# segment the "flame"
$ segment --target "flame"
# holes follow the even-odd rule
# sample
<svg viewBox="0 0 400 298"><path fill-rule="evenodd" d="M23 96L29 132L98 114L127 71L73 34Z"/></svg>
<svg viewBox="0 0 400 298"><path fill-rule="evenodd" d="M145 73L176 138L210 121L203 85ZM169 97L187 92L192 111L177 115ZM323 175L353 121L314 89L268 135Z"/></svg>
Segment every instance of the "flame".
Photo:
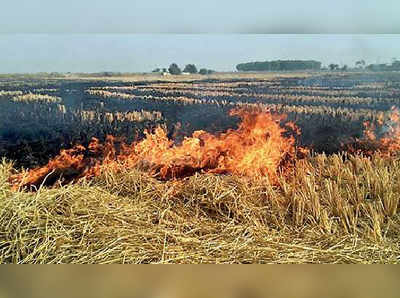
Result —
<svg viewBox="0 0 400 298"><path fill-rule="evenodd" d="M11 177L10 181L15 189L22 187L36 188L42 185L53 185L58 181L63 184L78 180L84 177L91 178L99 175L104 171L117 171L123 168L131 168L138 167L148 171L153 176L162 180L186 177L197 172L203 172L223 174L232 174L251 177L269 177L272 182L277 182L279 169L287 167L298 157L303 157L308 153L307 149L296 146L295 135L300 135L300 129L293 123L289 122L284 125L280 124L286 119L285 115L278 115L258 109L237 109L230 112L230 116L237 116L241 117L241 122L236 130L229 130L219 135L214 135L203 130L195 131L191 137L185 137L182 143L178 145L168 138L165 129L158 127L151 133L146 130L144 139L128 145L122 142L117 146L118 140L112 136L108 136L105 143L101 144L98 139L93 139L87 148L80 145L68 150L64 150L46 165Z"/></svg>
<svg viewBox="0 0 400 298"><path fill-rule="evenodd" d="M49 161L45 166L36 168L11 176L9 180L15 190L21 188L29 188L33 190L43 185L65 184L77 181L83 178L92 178L109 171L117 172L123 169L138 168L145 170L154 177L163 180L187 177L197 172L221 174L230 174L254 178L261 177L268 177L272 183L278 183L279 173L290 173L296 160L308 156L309 150L303 147L297 146L295 137L301 134L300 129L292 122L285 122L286 116L272 113L268 110L255 109L235 109L230 112L230 116L237 116L241 118L241 122L236 130L231 129L219 135L215 135L202 130L196 131L189 137L185 137L181 144L176 144L174 140L168 138L166 129L158 127L152 132L146 131L143 139L128 145L113 136L108 136L103 145L98 139L93 138L87 147L78 145L71 149L61 151L59 155ZM382 114L375 123L369 122L364 123L364 137L347 146L347 151L353 154L362 154L366 156L371 156L377 152L383 156L390 157L400 152L400 111L393 106L389 117L385 120Z"/></svg>
<svg viewBox="0 0 400 298"><path fill-rule="evenodd" d="M377 152L382 156L389 157L396 155L400 150L400 112L394 105L391 109L389 117L385 120L383 114L380 114L376 122L376 124L369 121L364 122L364 129L363 138L359 140L356 140L355 144L349 148L350 153L362 154L368 156L370 156Z"/></svg>

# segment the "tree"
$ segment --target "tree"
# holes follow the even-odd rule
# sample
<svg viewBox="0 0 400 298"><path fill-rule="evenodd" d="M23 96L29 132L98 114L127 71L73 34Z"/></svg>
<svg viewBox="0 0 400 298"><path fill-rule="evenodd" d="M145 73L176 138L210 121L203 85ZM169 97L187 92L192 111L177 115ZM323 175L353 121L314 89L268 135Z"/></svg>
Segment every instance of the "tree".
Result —
<svg viewBox="0 0 400 298"><path fill-rule="evenodd" d="M372 71L388 71L392 70L392 66L385 64L371 64L367 66L366 69Z"/></svg>
<svg viewBox="0 0 400 298"><path fill-rule="evenodd" d="M201 68L199 72L199 74L206 75L208 72L208 70L204 68Z"/></svg>
<svg viewBox="0 0 400 298"><path fill-rule="evenodd" d="M348 67L347 65L343 65L341 69L341 71L347 71Z"/></svg>
<svg viewBox="0 0 400 298"><path fill-rule="evenodd" d="M152 71L154 73L160 72L160 68L157 68Z"/></svg>
<svg viewBox="0 0 400 298"><path fill-rule="evenodd" d="M235 66L238 71L280 71L303 70L319 70L321 67L321 62L312 60L273 60L275 61L269 61L260 62L258 61L254 62L242 63Z"/></svg>
<svg viewBox="0 0 400 298"><path fill-rule="evenodd" d="M339 67L339 66L340 65L331 63L330 65L329 63L329 67L331 71L337 70Z"/></svg>
<svg viewBox="0 0 400 298"><path fill-rule="evenodd" d="M181 74L181 70L177 64L176 63L172 63L169 67L168 70L170 74L175 75L179 75Z"/></svg>
<svg viewBox="0 0 400 298"><path fill-rule="evenodd" d="M400 60L398 60L395 58L393 58L391 68L393 70L399 71L400 69Z"/></svg>
<svg viewBox="0 0 400 298"><path fill-rule="evenodd" d="M183 72L191 73L192 74L196 74L198 72L196 66L193 64L187 64L184 69Z"/></svg>

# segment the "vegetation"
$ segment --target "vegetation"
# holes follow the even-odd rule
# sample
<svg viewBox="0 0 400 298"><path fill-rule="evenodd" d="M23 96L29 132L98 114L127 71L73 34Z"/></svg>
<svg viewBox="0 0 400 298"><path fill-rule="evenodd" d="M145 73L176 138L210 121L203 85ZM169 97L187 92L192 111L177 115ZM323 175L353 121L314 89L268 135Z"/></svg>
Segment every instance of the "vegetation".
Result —
<svg viewBox="0 0 400 298"><path fill-rule="evenodd" d="M329 68L331 71L338 70L339 69L339 65L337 64L331 63L333 64L329 64Z"/></svg>
<svg viewBox="0 0 400 298"><path fill-rule="evenodd" d="M400 61L398 60L394 60L390 65L386 64L371 64L365 67L369 70L372 71L400 71Z"/></svg>
<svg viewBox="0 0 400 298"><path fill-rule="evenodd" d="M11 96L19 96L23 95L23 92L21 91L6 91L0 90L0 98L7 98Z"/></svg>
<svg viewBox="0 0 400 298"><path fill-rule="evenodd" d="M235 67L239 71L283 71L304 70L319 70L321 67L321 62L311 60L307 61L297 60L279 60L275 61L255 62L243 63L239 64Z"/></svg>
<svg viewBox="0 0 400 298"><path fill-rule="evenodd" d="M343 162L343 156L335 155L331 156L319 155L296 166L296 174L289 179L281 181L281 187L276 188L266 180L251 181L233 176L195 175L182 181L160 182L137 170L102 176L94 181L50 189L42 188L37 193L13 192L7 182L12 166L4 161L0 168L0 215L1 263L305 263L398 263L400 251L399 225L400 221L398 213L400 181L399 160L388 161L376 156L371 160L355 156Z"/></svg>
<svg viewBox="0 0 400 298"><path fill-rule="evenodd" d="M199 70L199 74L203 75L210 74L214 73L216 71L204 68L202 68Z"/></svg>
<svg viewBox="0 0 400 298"><path fill-rule="evenodd" d="M177 75L181 74L181 70L177 64L176 63L172 63L169 67L168 69L169 73L173 75Z"/></svg>
<svg viewBox="0 0 400 298"><path fill-rule="evenodd" d="M31 102L50 103L59 103L63 100L59 97L47 95L37 94L29 93L27 94L21 95L13 97L12 100L12 101L17 102L22 102L26 103Z"/></svg>
<svg viewBox="0 0 400 298"><path fill-rule="evenodd" d="M183 72L194 74L196 74L198 72L196 66L193 64L187 64L184 69Z"/></svg>

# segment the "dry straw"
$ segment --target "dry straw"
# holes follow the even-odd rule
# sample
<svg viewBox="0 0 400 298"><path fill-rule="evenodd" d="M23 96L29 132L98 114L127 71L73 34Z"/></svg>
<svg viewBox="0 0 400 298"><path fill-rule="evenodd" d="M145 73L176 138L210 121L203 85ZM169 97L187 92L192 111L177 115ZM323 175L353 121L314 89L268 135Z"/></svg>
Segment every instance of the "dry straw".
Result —
<svg viewBox="0 0 400 298"><path fill-rule="evenodd" d="M336 155L329 156L318 155L298 163L294 174L280 181L280 187L273 186L265 179L258 180L227 176L197 174L184 180L161 182L138 170L131 170L117 174L107 173L93 181L49 189L42 187L35 193L21 191L13 192L6 181L13 169L9 162L3 161L0 168L0 263L400 263L399 233L400 161L396 159L383 159L377 156L370 159L359 157Z"/></svg>

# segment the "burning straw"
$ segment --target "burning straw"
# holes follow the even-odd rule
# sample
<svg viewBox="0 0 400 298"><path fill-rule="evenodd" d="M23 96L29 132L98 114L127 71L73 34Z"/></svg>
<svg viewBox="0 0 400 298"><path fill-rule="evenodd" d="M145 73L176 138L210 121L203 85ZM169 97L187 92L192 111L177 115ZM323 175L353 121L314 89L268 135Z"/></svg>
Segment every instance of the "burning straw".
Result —
<svg viewBox="0 0 400 298"><path fill-rule="evenodd" d="M375 123L368 121L364 122L364 131L363 138L355 140L347 149L350 153L357 154L362 154L366 156L371 156L376 152L377 152L384 157L390 157L398 154L400 150L400 112L394 105L386 119L383 113L379 115L378 119Z"/></svg>
<svg viewBox="0 0 400 298"><path fill-rule="evenodd" d="M109 135L104 145L94 138L87 148L80 145L68 150L64 150L46 165L29 171L12 176L10 180L15 189L27 187L33 189L37 188L43 185L53 185L57 182L64 184L77 181L82 178L91 178L99 175L104 171L117 171L122 168L133 168L138 167L146 170L156 178L163 180L187 177L197 172L225 174L232 174L251 177L267 177L273 182L277 182L279 170L288 166L294 160L299 157L303 157L308 153L307 149L296 146L295 136L300 134L299 128L293 123L282 124L285 119L285 115L278 115L258 109L237 109L231 111L230 115L241 117L241 122L236 130L231 129L219 135L214 135L204 131L195 131L191 137L186 137L181 144L175 144L174 140L168 139L166 130L160 127L156 128L154 132L146 132L143 140L128 145L123 143L116 146L116 139Z"/></svg>

